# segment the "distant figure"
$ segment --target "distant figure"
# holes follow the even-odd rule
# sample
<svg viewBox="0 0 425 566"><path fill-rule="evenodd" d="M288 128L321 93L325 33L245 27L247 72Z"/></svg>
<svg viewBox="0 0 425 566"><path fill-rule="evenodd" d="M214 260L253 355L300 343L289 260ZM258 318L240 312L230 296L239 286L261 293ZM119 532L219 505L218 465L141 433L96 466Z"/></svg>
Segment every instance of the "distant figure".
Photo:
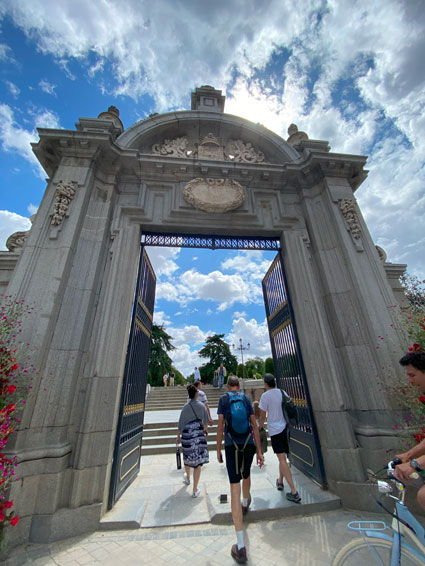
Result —
<svg viewBox="0 0 425 566"><path fill-rule="evenodd" d="M221 389L224 383L224 379L227 375L226 369L223 364L224 363L221 363L218 370L219 386L220 390Z"/></svg>
<svg viewBox="0 0 425 566"><path fill-rule="evenodd" d="M186 485L190 485L190 469L193 468L193 490L192 497L197 498L200 494L200 490L198 486L201 472L201 466L205 463L209 462L208 450L206 437L207 431L208 415L204 404L198 401L198 389L191 383L187 388L190 401L183 408L180 417L178 427L178 433L176 441L177 446L181 441L185 471L183 480Z"/></svg>
<svg viewBox="0 0 425 566"><path fill-rule="evenodd" d="M168 383L168 378L169 376L167 372L166 372L163 377L163 381L164 387L167 387Z"/></svg>
<svg viewBox="0 0 425 566"><path fill-rule="evenodd" d="M282 391L276 387L276 382L275 377L267 372L264 376L264 382L266 391L262 394L259 404L260 414L260 425L259 430L262 430L267 414L268 430L273 450L277 457L279 462L279 478L276 479L276 486L278 491L283 491L283 476L289 484L290 491L286 493L286 498L290 501L296 503L301 503L301 498L296 489L293 481L292 474L287 461L287 456L289 453L289 426L285 417L282 406Z"/></svg>
<svg viewBox="0 0 425 566"><path fill-rule="evenodd" d="M170 374L170 386L174 386L174 381L175 375L173 371L171 371Z"/></svg>
<svg viewBox="0 0 425 566"><path fill-rule="evenodd" d="M194 377L194 381L197 382L195 381L200 381L201 379L201 377L199 369L196 367L195 366Z"/></svg>

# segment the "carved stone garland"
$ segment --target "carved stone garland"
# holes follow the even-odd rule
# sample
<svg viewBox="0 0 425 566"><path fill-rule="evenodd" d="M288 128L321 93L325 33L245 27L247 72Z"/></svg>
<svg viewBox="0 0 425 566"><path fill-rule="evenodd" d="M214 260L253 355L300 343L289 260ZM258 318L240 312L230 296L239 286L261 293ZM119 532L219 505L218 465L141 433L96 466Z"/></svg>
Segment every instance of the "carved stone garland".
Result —
<svg viewBox="0 0 425 566"><path fill-rule="evenodd" d="M55 193L53 208L53 213L51 223L52 226L59 226L63 220L68 210L70 204L76 193L76 188L72 182L66 181L61 180L58 184Z"/></svg>
<svg viewBox="0 0 425 566"><path fill-rule="evenodd" d="M355 240L359 240L361 235L360 225L358 220L356 208L356 201L353 199L342 199L339 204L342 213L345 219L348 229L352 236Z"/></svg>

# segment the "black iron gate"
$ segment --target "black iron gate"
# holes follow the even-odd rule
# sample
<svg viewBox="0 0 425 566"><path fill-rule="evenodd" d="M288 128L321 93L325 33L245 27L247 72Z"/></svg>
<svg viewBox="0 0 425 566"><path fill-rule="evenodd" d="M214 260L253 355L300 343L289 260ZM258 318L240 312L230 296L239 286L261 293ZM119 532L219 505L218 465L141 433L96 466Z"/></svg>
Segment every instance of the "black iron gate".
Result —
<svg viewBox="0 0 425 566"><path fill-rule="evenodd" d="M125 367L123 382L111 479L108 507L110 509L134 479L140 469L141 444L143 431L144 407L147 379L151 333L155 296L156 278L143 244L140 255L139 265Z"/></svg>
<svg viewBox="0 0 425 566"><path fill-rule="evenodd" d="M279 252L270 267L262 283L274 365L275 375L278 387L286 390L296 403L298 415L298 426L292 428L290 442L291 460L295 466L322 486L326 488L326 483L319 441L312 411L302 358L292 311L282 259Z"/></svg>

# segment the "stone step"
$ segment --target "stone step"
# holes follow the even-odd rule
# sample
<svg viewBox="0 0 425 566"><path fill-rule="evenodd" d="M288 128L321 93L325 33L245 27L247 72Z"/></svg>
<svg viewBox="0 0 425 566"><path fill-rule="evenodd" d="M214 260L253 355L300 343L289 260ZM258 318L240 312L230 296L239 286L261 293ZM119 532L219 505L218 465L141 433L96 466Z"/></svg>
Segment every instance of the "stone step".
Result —
<svg viewBox="0 0 425 566"><path fill-rule="evenodd" d="M177 423L176 426L167 428L163 427L163 428L148 429L144 429L143 435L143 439L148 438L159 438L174 434L177 434ZM209 434L216 433L217 426L216 424L208 428Z"/></svg>
<svg viewBox="0 0 425 566"><path fill-rule="evenodd" d="M172 454L176 452L175 437L174 438L174 444L165 444L147 445L147 447L143 441L142 445L141 454L143 456L149 455L164 454ZM216 447L216 441L214 440L207 441L207 443L209 452L215 451Z"/></svg>

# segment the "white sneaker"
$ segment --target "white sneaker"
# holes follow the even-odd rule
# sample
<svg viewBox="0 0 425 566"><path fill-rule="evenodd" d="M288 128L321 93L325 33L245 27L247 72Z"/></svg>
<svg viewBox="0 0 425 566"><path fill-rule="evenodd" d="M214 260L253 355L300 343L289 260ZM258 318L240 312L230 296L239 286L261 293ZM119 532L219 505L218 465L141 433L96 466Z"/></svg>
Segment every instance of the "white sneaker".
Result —
<svg viewBox="0 0 425 566"><path fill-rule="evenodd" d="M186 485L189 485L190 483L190 478L189 480L186 472L184 472L184 480L183 480Z"/></svg>
<svg viewBox="0 0 425 566"><path fill-rule="evenodd" d="M192 496L193 498L197 498L200 494L200 488L197 488L197 490L193 492Z"/></svg>

